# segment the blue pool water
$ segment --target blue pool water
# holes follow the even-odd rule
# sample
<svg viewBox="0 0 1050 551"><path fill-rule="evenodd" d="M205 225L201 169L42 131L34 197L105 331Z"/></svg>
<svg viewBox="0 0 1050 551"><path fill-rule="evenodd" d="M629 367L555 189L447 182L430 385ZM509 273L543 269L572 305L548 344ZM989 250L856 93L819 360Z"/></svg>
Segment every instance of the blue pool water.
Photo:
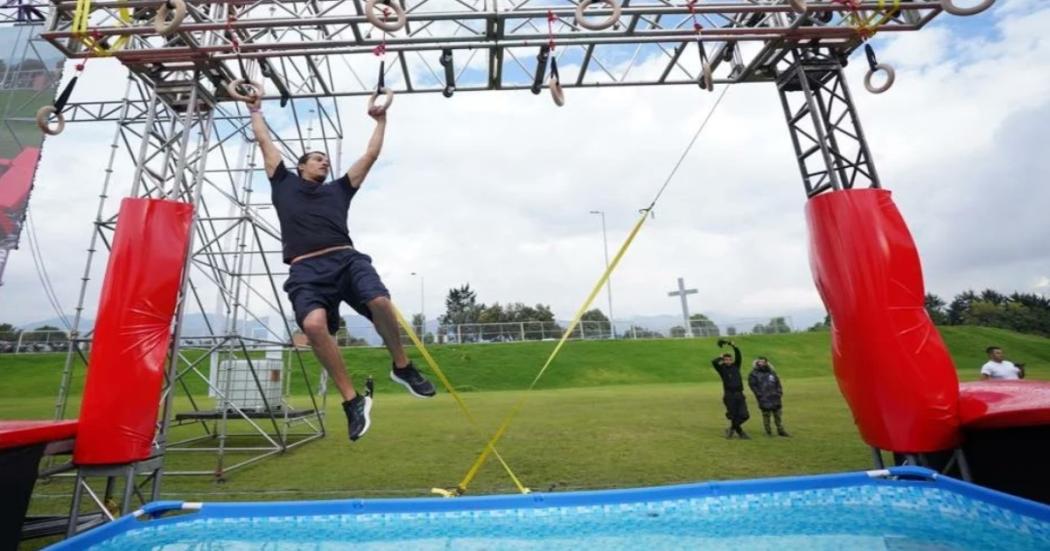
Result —
<svg viewBox="0 0 1050 551"><path fill-rule="evenodd" d="M985 500L931 482L878 482L858 478L855 485L771 491L719 492L696 484L697 492L678 491L676 499L657 494L655 500L625 500L624 494L603 504L602 492L575 494L587 498L561 499L555 494L489 501L479 498L472 507L469 500L386 500L399 506L369 507L384 500L329 502L331 506L315 505L308 511L297 511L297 504L261 505L253 511L236 511L236 505L218 505L218 513L207 514L208 504L199 512L161 520L125 520L130 524L103 541L81 541L75 548L91 545L93 549L128 551L139 549L171 550L252 549L324 550L539 549L663 550L668 549L768 549L777 551L835 549L937 550L1023 550L1050 549L1050 515L1030 505L1018 509L1002 498ZM406 502L430 503L416 510L403 507ZM468 505L437 506L433 503L459 501Z"/></svg>

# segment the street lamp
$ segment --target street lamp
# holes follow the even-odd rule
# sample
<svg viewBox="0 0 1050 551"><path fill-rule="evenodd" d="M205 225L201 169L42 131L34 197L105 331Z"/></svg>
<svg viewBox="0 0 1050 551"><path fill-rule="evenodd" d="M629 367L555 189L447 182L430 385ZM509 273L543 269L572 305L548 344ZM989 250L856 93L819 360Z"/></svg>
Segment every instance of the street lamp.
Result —
<svg viewBox="0 0 1050 551"><path fill-rule="evenodd" d="M411 276L418 276L420 281L420 314L423 319L423 323L422 330L423 335L420 335L421 340L425 336L426 332L425 302L424 299L424 278L422 274L415 272L411 272Z"/></svg>
<svg viewBox="0 0 1050 551"><path fill-rule="evenodd" d="M607 272L609 268L609 259L605 215L604 211L598 210L592 210L588 213L593 214L600 215L602 224L605 263ZM611 273L606 283L608 298L608 303L610 327L611 338L615 339L616 335L614 322L612 301L611 280Z"/></svg>

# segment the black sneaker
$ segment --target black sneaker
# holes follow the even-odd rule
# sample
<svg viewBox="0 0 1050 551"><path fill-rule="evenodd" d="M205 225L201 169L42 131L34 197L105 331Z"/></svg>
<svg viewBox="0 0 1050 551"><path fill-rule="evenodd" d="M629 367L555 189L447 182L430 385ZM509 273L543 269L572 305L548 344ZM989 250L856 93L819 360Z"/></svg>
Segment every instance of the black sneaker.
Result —
<svg viewBox="0 0 1050 551"><path fill-rule="evenodd" d="M782 437L789 437L790 435L787 431L781 428L782 429L778 429L778 435Z"/></svg>
<svg viewBox="0 0 1050 551"><path fill-rule="evenodd" d="M742 430L738 430L738 437L743 440L748 440L751 438L750 437L747 433Z"/></svg>
<svg viewBox="0 0 1050 551"><path fill-rule="evenodd" d="M342 405L348 421L348 433L350 441L356 441L366 433L370 427L370 411L372 407L372 397L358 394L356 397L349 401L344 401Z"/></svg>
<svg viewBox="0 0 1050 551"><path fill-rule="evenodd" d="M402 385L414 396L421 398L428 398L433 397L436 393L434 386L410 362L405 368L398 368L394 367L390 373L391 380Z"/></svg>

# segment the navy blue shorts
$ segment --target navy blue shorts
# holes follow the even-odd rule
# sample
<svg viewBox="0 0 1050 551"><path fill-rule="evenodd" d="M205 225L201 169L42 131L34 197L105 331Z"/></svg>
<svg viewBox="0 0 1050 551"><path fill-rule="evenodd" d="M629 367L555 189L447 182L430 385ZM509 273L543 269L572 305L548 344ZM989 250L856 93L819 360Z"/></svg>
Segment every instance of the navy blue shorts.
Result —
<svg viewBox="0 0 1050 551"><path fill-rule="evenodd" d="M389 297L389 293L371 263L371 257L353 249L343 249L298 261L290 266L289 276L283 287L293 305L296 321L301 329L305 318L310 312L319 308L325 308L329 333L335 335L340 325L339 306L341 301L347 302L357 313L371 320L372 316L366 303L380 296Z"/></svg>

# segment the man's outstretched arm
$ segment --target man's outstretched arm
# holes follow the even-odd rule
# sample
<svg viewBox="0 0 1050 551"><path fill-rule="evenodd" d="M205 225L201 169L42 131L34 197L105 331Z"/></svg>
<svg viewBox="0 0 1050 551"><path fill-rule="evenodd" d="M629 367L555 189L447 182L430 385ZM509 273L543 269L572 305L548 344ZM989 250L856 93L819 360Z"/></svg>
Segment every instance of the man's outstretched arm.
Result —
<svg viewBox="0 0 1050 551"><path fill-rule="evenodd" d="M360 187L379 156L383 146L386 124L386 111L385 107L373 108L369 111L369 115L377 122L365 152L350 168L347 172L347 176L352 187L356 188Z"/></svg>
<svg viewBox="0 0 1050 551"><path fill-rule="evenodd" d="M273 177L276 167L281 163L281 157L280 153L274 144L270 135L264 118L261 111L261 98L257 98L248 104L250 113L252 130L262 152L265 170L268 177Z"/></svg>

